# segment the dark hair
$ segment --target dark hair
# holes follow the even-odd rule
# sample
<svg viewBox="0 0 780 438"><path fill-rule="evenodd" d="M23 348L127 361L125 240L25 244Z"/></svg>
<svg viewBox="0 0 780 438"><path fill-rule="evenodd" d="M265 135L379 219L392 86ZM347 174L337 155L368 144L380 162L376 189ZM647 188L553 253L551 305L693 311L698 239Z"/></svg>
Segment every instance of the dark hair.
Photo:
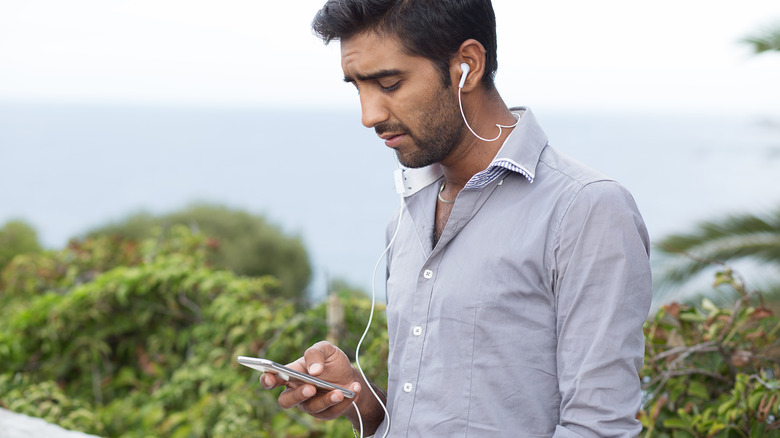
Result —
<svg viewBox="0 0 780 438"><path fill-rule="evenodd" d="M431 59L440 71L445 86L450 86L449 62L465 39L475 39L485 47L485 73L481 81L488 88L492 88L497 66L497 44L495 15L490 0L328 0L312 21L312 29L327 44L333 40L343 40L368 30L398 37L406 51L410 54Z"/></svg>

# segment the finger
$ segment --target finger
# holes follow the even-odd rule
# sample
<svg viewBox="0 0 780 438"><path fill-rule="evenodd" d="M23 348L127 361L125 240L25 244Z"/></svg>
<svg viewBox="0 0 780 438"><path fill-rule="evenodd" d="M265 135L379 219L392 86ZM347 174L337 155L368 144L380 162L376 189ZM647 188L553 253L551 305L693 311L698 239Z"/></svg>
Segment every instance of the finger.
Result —
<svg viewBox="0 0 780 438"><path fill-rule="evenodd" d="M279 379L273 374L269 373L263 373L259 379L261 385L264 389L269 390L277 387L283 385L283 382Z"/></svg>
<svg viewBox="0 0 780 438"><path fill-rule="evenodd" d="M321 397L316 397L302 403L299 407L302 411L306 412L322 420L330 420L338 417L344 414L351 406L353 399L346 398L341 391L332 391ZM360 385L356 383L350 387L357 394L360 390Z"/></svg>
<svg viewBox="0 0 780 438"><path fill-rule="evenodd" d="M285 409L289 409L302 403L308 400L317 394L317 389L312 385L307 384L296 387L289 387L279 395L278 400L278 404Z"/></svg>
<svg viewBox="0 0 780 438"><path fill-rule="evenodd" d="M306 366L306 362L304 357L301 357L297 359L297 360L286 365L286 367L293 369L300 372L307 373L308 373L307 367Z"/></svg>
<svg viewBox="0 0 780 438"><path fill-rule="evenodd" d="M310 414L319 414L337 405L344 400L344 395L339 391L332 391L325 393L318 397L310 399L301 404L301 409Z"/></svg>
<svg viewBox="0 0 780 438"><path fill-rule="evenodd" d="M264 389L268 390L273 389L277 387L284 386L296 388L302 383L291 381L287 381L281 378L277 375L273 373L264 373L260 376L259 381Z"/></svg>
<svg viewBox="0 0 780 438"><path fill-rule="evenodd" d="M304 403L302 409L310 413L321 413L346 401L350 404L353 400L346 397L342 391L338 390L335 390L325 393ZM356 382L350 387L355 394L355 399L360 392L362 386Z"/></svg>

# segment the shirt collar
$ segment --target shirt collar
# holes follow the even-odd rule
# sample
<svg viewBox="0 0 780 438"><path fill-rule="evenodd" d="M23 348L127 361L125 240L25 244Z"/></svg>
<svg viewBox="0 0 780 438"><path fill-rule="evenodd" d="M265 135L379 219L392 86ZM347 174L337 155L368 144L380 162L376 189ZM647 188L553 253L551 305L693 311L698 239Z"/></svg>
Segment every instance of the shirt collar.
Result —
<svg viewBox="0 0 780 438"><path fill-rule="evenodd" d="M466 185L466 188L479 188L483 187L504 173L503 169L518 173L525 177L531 184L534 180L536 168L543 149L547 144L547 137L539 125L530 109L525 107L515 107L510 110L520 119L488 167L484 170L474 175Z"/></svg>
<svg viewBox="0 0 780 438"><path fill-rule="evenodd" d="M539 125L530 109L526 107L514 107L509 110L519 117L518 122L488 167L472 177L464 188L483 188L507 170L523 175L529 182L533 182L537 165L542 151L547 144L547 137ZM404 197L410 196L438 180L443 174L438 163L419 169L404 169L402 175Z"/></svg>

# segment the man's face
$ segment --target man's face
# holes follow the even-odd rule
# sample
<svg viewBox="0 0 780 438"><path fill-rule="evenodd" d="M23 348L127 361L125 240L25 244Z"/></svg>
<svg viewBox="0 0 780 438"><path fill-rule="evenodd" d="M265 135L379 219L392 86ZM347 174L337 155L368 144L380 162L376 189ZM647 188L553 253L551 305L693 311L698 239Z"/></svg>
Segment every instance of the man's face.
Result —
<svg viewBox="0 0 780 438"><path fill-rule="evenodd" d="M399 160L406 167L421 167L444 160L462 141L464 134L464 125L461 120L457 98L454 88L444 88L439 71L429 59L405 54L397 38L377 35L373 32L364 32L341 42L342 67L346 81L354 84L359 91L362 110L362 122L364 126L374 129L387 145L395 150Z"/></svg>

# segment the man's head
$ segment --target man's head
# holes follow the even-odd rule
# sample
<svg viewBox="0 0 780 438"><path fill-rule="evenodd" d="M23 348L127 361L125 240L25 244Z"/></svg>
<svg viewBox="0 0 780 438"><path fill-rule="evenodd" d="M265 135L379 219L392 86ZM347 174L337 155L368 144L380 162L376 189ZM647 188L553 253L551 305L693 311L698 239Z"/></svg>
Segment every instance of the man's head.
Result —
<svg viewBox="0 0 780 438"><path fill-rule="evenodd" d="M444 86L436 64L427 58L406 53L399 38L384 36L371 32L363 32L343 40L341 44L341 61L345 81L354 85L359 92L363 125L374 129L387 145L395 151L401 164L408 167L422 167L445 160L461 143L464 136L464 125L460 115L455 85ZM475 54L483 54L475 40L468 40L460 56L473 60ZM447 74L457 77L461 67L453 67Z"/></svg>
<svg viewBox="0 0 780 438"><path fill-rule="evenodd" d="M444 86L450 86L450 61L465 40L473 39L481 43L485 51L485 73L482 77L482 83L487 90L492 88L497 65L496 48L497 44L495 16L490 0L328 0L315 17L311 27L326 44L333 40L345 40L360 33L373 32L379 35L397 38L409 55L420 56L430 60L437 66Z"/></svg>

